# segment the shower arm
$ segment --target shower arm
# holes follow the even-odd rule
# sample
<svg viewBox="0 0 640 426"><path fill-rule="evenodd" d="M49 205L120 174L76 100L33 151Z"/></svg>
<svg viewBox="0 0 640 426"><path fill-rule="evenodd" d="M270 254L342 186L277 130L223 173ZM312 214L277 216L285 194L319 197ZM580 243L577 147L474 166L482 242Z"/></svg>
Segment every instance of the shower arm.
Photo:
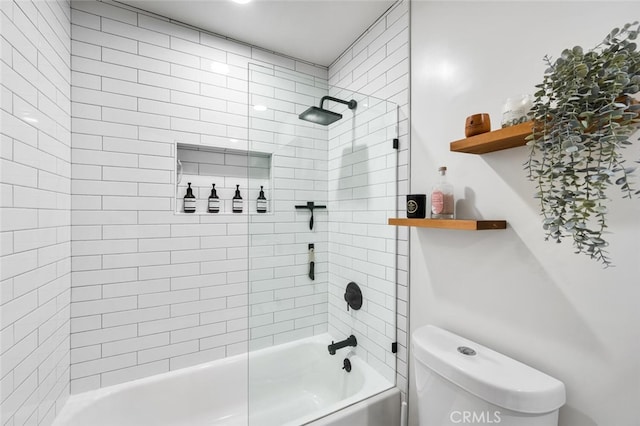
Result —
<svg viewBox="0 0 640 426"><path fill-rule="evenodd" d="M340 103L347 105L349 109L355 109L357 105L357 103L355 100L347 101L333 97L329 96L322 96L320 104L320 108L323 109L323 104L325 100L328 100Z"/></svg>

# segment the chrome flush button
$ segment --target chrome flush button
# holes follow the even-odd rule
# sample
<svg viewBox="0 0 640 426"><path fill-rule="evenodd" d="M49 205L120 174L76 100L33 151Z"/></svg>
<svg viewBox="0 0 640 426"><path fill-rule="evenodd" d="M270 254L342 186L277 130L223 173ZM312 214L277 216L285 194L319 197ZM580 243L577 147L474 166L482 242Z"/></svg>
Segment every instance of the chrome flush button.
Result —
<svg viewBox="0 0 640 426"><path fill-rule="evenodd" d="M461 346L457 348L458 352L459 352L464 355L471 356L472 356L476 355L476 351L471 348L465 346Z"/></svg>

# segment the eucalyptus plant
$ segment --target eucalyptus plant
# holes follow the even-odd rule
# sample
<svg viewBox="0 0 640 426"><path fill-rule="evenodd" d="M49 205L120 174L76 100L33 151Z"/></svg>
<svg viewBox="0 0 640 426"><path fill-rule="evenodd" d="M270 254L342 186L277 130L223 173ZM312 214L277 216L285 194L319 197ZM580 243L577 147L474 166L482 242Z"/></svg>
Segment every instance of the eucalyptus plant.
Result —
<svg viewBox="0 0 640 426"><path fill-rule="evenodd" d="M631 198L640 193L633 188L631 178L636 168L628 165L622 155L622 149L631 144L632 134L637 130L639 107L630 96L640 91L640 53L635 42L640 30L638 21L612 30L600 44L586 52L579 46L565 50L554 62L548 55L543 59L548 66L541 84L537 85L531 114L534 122L533 133L529 136L530 156L525 165L529 178L538 185L535 197L539 199L546 239L560 242L567 237L572 238L576 253L584 253L607 267L612 265L606 249L608 245L605 236L607 225L607 189L614 184L621 190L623 198Z"/></svg>

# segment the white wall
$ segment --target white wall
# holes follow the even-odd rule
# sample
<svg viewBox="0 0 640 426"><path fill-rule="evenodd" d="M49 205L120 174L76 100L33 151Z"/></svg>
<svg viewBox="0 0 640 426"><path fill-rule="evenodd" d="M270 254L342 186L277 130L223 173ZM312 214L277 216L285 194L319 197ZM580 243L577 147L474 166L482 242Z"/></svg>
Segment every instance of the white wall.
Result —
<svg viewBox="0 0 640 426"><path fill-rule="evenodd" d="M326 169L326 162L302 157L299 146L289 145L291 135L304 135L299 128L279 119L295 114L272 108L259 114L248 115L248 94L250 84L268 105L294 110L326 88L326 70L218 37L110 2L80 1L72 3L73 197L73 273L71 339L71 391L75 393L244 352L249 338L248 314L283 312L304 300L326 305L326 295L302 294L303 288L297 288L301 300L283 296L283 286L299 287L296 275L304 276L306 245L295 233L303 231L309 217L292 209L295 200L312 197L315 180L312 171ZM288 144L288 148L273 153L276 181L288 195L273 194L286 202L271 205L282 214L252 218L251 229L246 215L174 214L174 151L176 142L225 148L266 150L267 142ZM254 323L251 335L263 345L284 340L286 331L300 331L304 320ZM272 76L249 80L248 63L263 64L271 75L288 71L306 74L305 81L278 81ZM285 229L296 246L279 245L272 235ZM316 320L326 324L326 313L307 313L312 334ZM248 279L263 291L248 300ZM257 187L242 193L250 207L257 194ZM222 74L211 68L212 63L227 64L230 73ZM324 143L317 151L307 150L306 155L327 155ZM304 251L296 257L283 250L293 247ZM294 179L286 179L285 172L298 173ZM320 279L327 268L319 266ZM290 132L288 143L280 137ZM318 188L326 198L326 187Z"/></svg>
<svg viewBox="0 0 640 426"><path fill-rule="evenodd" d="M331 210L329 239L330 243L329 330L347 337L350 329L358 337L363 336L361 354L386 377L393 381L393 368L396 368L395 380L404 397L407 387L407 313L408 232L406 228L395 228L385 224L388 217L405 215L405 197L408 185L409 132L408 127L409 105L409 1L403 1L396 4L329 67L329 82L338 98L349 98L351 91L390 101L397 106L398 127L388 126L380 144L375 145L378 131L383 127L385 114L371 121L364 120L369 116L364 101L356 116L354 129L344 128L351 123L337 125L330 133L329 168ZM362 310L347 312L343 297L346 284L351 280L356 281L362 288L365 303ZM399 149L396 156L389 148L394 137L399 137ZM398 356L391 353L389 345L394 341L398 342ZM393 194L397 195L397 213L393 212L394 207ZM397 185L378 185L385 180L389 183L397 180ZM379 246L384 240L387 246L383 251ZM386 156L386 165L380 162Z"/></svg>
<svg viewBox="0 0 640 426"><path fill-rule="evenodd" d="M435 179L437 166L447 165L457 198L462 199L460 215L508 220L508 230L475 232L411 229L411 331L427 323L441 326L496 349L562 380L567 387L567 403L560 413L560 426L638 425L637 402L640 398L640 370L637 354L640 349L640 313L638 309L640 261L638 248L640 201L621 201L615 192L610 217L610 253L617 267L604 270L584 256L574 254L569 241L558 244L545 242L532 186L521 167L528 155L525 147L478 156L449 152L449 142L463 137L465 117L476 112L490 112L494 130L499 127L502 102L514 94L533 92L545 69L542 58L547 53L557 58L563 48L579 44L586 48L594 46L613 28L640 17L640 4L633 2L511 2L414 2L412 6L412 112L411 193L427 193ZM412 391L411 425L417 424L415 395Z"/></svg>
<svg viewBox="0 0 640 426"><path fill-rule="evenodd" d="M69 394L70 238L70 164L71 158L70 85L70 9L68 1L1 1L1 84L0 209L0 422L4 425L50 424Z"/></svg>

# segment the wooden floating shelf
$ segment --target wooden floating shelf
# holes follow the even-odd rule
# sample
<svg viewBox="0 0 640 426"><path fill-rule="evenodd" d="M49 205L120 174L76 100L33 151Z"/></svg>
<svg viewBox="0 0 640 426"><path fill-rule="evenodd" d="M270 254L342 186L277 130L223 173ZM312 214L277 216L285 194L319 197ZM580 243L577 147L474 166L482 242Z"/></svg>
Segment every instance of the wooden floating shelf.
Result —
<svg viewBox="0 0 640 426"><path fill-rule="evenodd" d="M482 154L526 145L525 138L532 133L533 123L531 120L520 124L477 135L467 138L455 141L450 143L450 151L475 154Z"/></svg>
<svg viewBox="0 0 640 426"><path fill-rule="evenodd" d="M506 220L471 220L449 219L422 219L400 218L388 218L388 225L430 228L461 230L470 230L474 231L481 230L487 230L506 229Z"/></svg>

